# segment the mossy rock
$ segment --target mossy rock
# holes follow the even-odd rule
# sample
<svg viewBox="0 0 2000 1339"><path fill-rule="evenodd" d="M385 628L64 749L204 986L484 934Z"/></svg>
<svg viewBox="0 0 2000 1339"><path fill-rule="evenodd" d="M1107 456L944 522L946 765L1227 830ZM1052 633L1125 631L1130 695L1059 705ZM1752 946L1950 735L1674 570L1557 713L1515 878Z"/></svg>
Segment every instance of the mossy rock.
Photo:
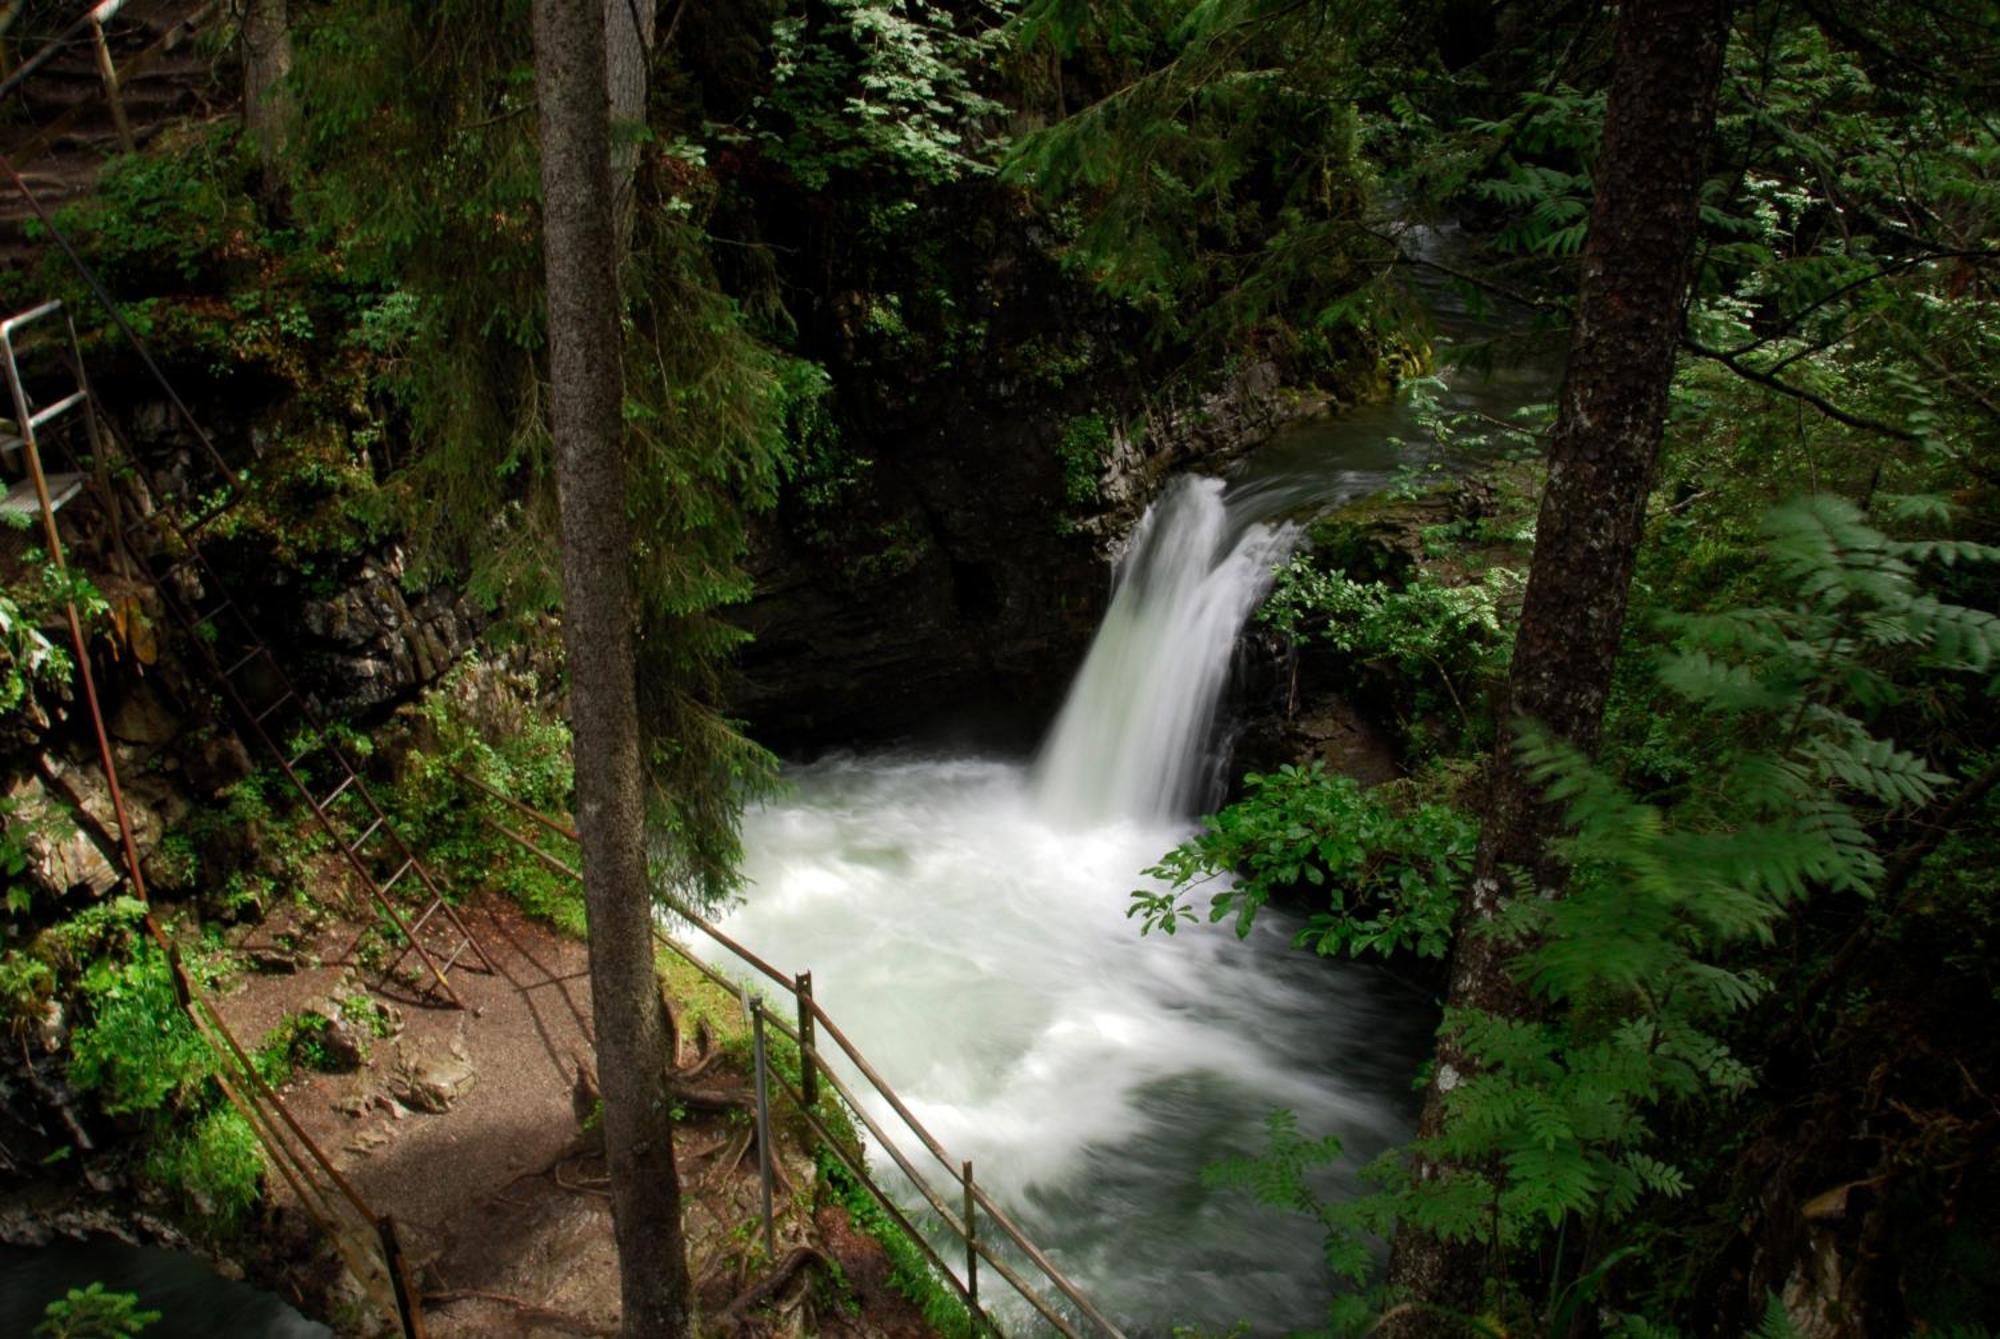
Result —
<svg viewBox="0 0 2000 1339"><path fill-rule="evenodd" d="M1398 590L1410 583L1427 554L1424 532L1438 526L1490 515L1494 507L1494 488L1483 480L1469 478L1438 485L1414 497L1377 494L1349 503L1311 522L1306 532L1309 548L1320 567L1344 572L1358 582L1380 581Z"/></svg>

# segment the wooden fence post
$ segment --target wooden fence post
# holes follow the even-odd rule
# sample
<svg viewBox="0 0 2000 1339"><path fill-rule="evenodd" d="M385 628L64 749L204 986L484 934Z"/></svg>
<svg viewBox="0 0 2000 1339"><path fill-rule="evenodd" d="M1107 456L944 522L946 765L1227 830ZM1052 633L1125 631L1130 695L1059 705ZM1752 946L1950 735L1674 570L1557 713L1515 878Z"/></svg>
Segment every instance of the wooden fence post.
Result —
<svg viewBox="0 0 2000 1339"><path fill-rule="evenodd" d="M797 1003L797 1024L801 1057L801 1094L806 1106L816 1106L818 1099L818 1080L815 1057L815 1042L812 975L809 970L798 974L794 980Z"/></svg>

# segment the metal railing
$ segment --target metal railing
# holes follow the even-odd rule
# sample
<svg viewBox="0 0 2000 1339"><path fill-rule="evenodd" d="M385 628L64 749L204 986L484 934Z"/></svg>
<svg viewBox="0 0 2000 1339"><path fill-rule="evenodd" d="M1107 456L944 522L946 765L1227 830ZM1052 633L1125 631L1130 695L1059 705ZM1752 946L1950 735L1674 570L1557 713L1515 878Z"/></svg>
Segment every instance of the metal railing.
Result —
<svg viewBox="0 0 2000 1339"><path fill-rule="evenodd" d="M972 1162L955 1160L814 997L810 971L789 976L692 910L674 905L670 911L793 1000L793 1022L767 1010L760 999L656 925L655 938L728 994L742 998L757 1036L769 1026L798 1046L801 1073L797 1087L766 1062L763 1045L755 1046L756 1081L769 1084L787 1099L816 1137L875 1198L953 1287L977 1319L998 1331L978 1300L981 1261L1055 1330L1074 1339L1091 1334L1123 1339L1122 1331L1078 1288L974 1177ZM819 1084L830 1086L927 1204L945 1230L964 1246L963 1278L940 1255L924 1233L854 1154L840 1143L821 1116ZM949 1189L939 1190L820 1050L816 1039L823 1034L944 1172ZM546 831L574 844L578 835L570 825L535 809L464 769L453 767L456 776ZM485 821L557 873L581 882L581 871L519 829L488 815ZM1077 1314L1067 1315L1002 1255L1011 1246ZM981 1233L982 1220L998 1230L992 1237Z"/></svg>
<svg viewBox="0 0 2000 1339"><path fill-rule="evenodd" d="M126 879L144 909L140 924L167 964L177 1003L216 1058L212 1076L225 1100L238 1112L309 1218L325 1235L362 1288L400 1327L406 1339L425 1339L426 1329L393 1218L375 1212L288 1110L222 1016L200 981L186 970L176 946L155 917L94 675L89 644L75 600L66 597L64 608L73 653L112 807ZM49 302L0 322L0 361L16 417L16 429L4 449L20 451L36 500L48 562L59 573L67 567L56 514L60 504L50 487L41 452L43 435L79 407L88 428L94 464L101 467L101 434L72 326L65 324L76 389L44 406L34 405L19 365L16 335L28 326L61 313L61 303Z"/></svg>

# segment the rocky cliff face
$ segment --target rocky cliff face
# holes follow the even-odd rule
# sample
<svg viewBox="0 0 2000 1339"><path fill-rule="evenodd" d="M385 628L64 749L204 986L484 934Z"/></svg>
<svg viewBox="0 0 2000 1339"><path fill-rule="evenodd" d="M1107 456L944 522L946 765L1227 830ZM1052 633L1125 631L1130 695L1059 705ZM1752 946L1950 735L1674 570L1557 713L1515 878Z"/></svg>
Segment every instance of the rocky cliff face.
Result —
<svg viewBox="0 0 2000 1339"><path fill-rule="evenodd" d="M818 542L804 526L768 526L751 561L758 593L740 619L756 639L743 653L734 701L762 742L783 750L868 741L949 724L1000 744L1030 742L1054 712L1104 610L1110 589L1110 560L1138 517L1172 473L1220 465L1316 404L1283 387L1275 365L1257 362L1180 406L1134 404L1130 427L1116 427L1095 470L1095 497L1083 506L1070 502L1054 444L1065 430L1064 397L1004 379L928 399L871 440L879 548L854 550Z"/></svg>
<svg viewBox="0 0 2000 1339"><path fill-rule="evenodd" d="M1268 358L1226 364L1222 351L1158 347L1145 320L1105 300L1059 263L1056 240L1006 190L963 187L925 216L922 248L907 258L826 258L829 297L805 308L800 341L831 373L843 457L854 466L844 486L810 507L793 495L761 529L751 564L758 593L738 619L756 638L743 654L732 700L760 740L783 751L882 739L951 723L998 744L1029 742L1051 716L1102 612L1109 592L1109 558L1172 472L1221 464L1283 423L1322 404L1285 388L1286 374ZM799 237L806 271L815 267L810 232Z"/></svg>

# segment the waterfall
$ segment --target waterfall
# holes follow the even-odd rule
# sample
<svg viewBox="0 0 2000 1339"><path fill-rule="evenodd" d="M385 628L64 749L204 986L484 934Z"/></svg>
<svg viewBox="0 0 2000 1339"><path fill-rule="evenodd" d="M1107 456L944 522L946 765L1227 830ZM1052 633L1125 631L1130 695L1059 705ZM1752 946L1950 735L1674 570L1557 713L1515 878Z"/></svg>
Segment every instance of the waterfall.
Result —
<svg viewBox="0 0 2000 1339"><path fill-rule="evenodd" d="M1214 716L1240 628L1271 583L1271 569L1296 542L1294 526L1233 525L1221 480L1184 476L1146 512L1117 571L1112 603L1036 764L1035 785L1041 812L1071 828L1114 819L1162 820L1186 816L1203 796Z"/></svg>
<svg viewBox="0 0 2000 1339"><path fill-rule="evenodd" d="M1326 1315L1321 1231L1311 1219L1260 1209L1235 1191L1203 1182L1205 1164L1262 1148L1265 1115L1284 1108L1311 1134L1334 1133L1359 1165L1410 1129L1406 1079L1429 1022L1386 999L1363 971L1291 949L1298 916L1268 907L1246 940L1224 925L1185 926L1176 936L1140 935L1126 913L1144 870L1182 839L1215 762L1214 722L1238 634L1297 535L1267 518L1299 499L1285 493L1199 478L1176 481L1141 521L1116 572L1111 607L1032 770L1008 759L926 751L831 756L787 770L792 789L745 814L745 875L752 889L724 926L776 963L813 971L817 996L925 1124L1084 1289L1135 1336L1192 1324L1217 1333L1248 1319L1264 1334L1313 1325ZM1002 1295L994 1300L1004 1333L1045 1334L1034 1315ZM1344 1169L1317 1184L1330 1196L1358 1193ZM898 1169L876 1148L874 1166L896 1195ZM893 1129L895 1113L865 1093L862 1106Z"/></svg>

